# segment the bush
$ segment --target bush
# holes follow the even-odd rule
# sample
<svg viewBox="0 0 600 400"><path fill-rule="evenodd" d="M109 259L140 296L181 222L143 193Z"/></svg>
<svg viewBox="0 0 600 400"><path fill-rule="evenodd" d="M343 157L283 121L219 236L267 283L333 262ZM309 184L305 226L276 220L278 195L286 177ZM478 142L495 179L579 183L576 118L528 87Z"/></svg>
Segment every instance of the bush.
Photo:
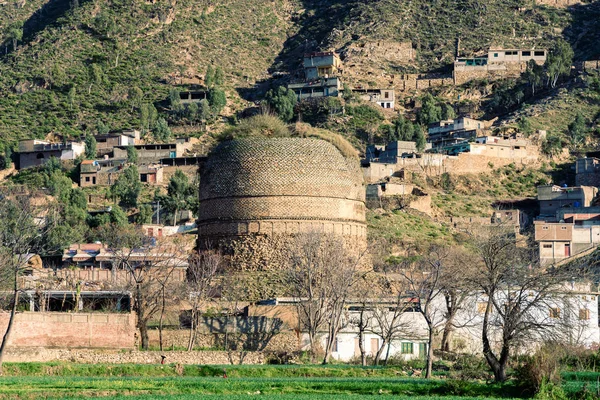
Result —
<svg viewBox="0 0 600 400"><path fill-rule="evenodd" d="M560 371L560 360L565 356L564 348L553 343L546 343L539 348L532 356L524 356L515 371L515 375L519 384L525 390L532 394L537 393L542 393L542 389L547 392L554 390L550 385L560 385L561 380Z"/></svg>

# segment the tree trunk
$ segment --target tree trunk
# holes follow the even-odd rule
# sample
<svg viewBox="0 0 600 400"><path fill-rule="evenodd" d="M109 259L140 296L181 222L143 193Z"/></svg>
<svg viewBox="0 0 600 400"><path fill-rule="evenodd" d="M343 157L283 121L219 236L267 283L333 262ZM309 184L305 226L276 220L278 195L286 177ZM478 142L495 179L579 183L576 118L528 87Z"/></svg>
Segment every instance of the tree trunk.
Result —
<svg viewBox="0 0 600 400"><path fill-rule="evenodd" d="M195 339L196 334L195 333L195 328L196 324L195 323L196 313L196 308L197 307L193 306L191 312L190 330L189 337L187 351L189 352L192 350Z"/></svg>
<svg viewBox="0 0 600 400"><path fill-rule="evenodd" d="M161 289L161 298L162 302L161 307L161 311L159 321L159 347L160 351L163 351L163 323L165 308L165 289L164 284Z"/></svg>
<svg viewBox="0 0 600 400"><path fill-rule="evenodd" d="M391 341L387 343L386 358L384 362L384 366L387 366L388 364L389 357L391 345Z"/></svg>
<svg viewBox="0 0 600 400"><path fill-rule="evenodd" d="M427 350L426 371L425 378L429 379L429 377L430 379L432 374L433 352L433 341L434 337L433 332L433 327L429 326L428 348Z"/></svg>
<svg viewBox="0 0 600 400"><path fill-rule="evenodd" d="M0 375L4 374L2 368L3 366L3 361L6 347L11 334L17 309L19 299L18 280L18 267L15 272L14 278L13 297L13 302L7 327L0 346Z"/></svg>
<svg viewBox="0 0 600 400"><path fill-rule="evenodd" d="M366 354L364 346L364 331L361 330L359 333L359 340L358 345L359 343L359 348L361 359L361 364L362 366L366 366L367 365L366 360Z"/></svg>
<svg viewBox="0 0 600 400"><path fill-rule="evenodd" d="M505 365L503 369L501 364L493 353L490 343L488 335L489 321L489 316L491 312L492 306L491 297L493 296L489 294L489 297L484 316L482 328L482 337L483 353L486 360L489 366L493 371L496 382L502 382L506 380Z"/></svg>
<svg viewBox="0 0 600 400"><path fill-rule="evenodd" d="M382 338L382 343L380 347L378 348L376 353L375 354L373 362L374 365L377 366L379 365L380 358L384 348L386 348L387 344L387 340L384 338Z"/></svg>
<svg viewBox="0 0 600 400"><path fill-rule="evenodd" d="M140 332L141 342L141 346L142 350L148 350L149 344L149 339L148 334L147 325L145 321L141 321L138 326L138 328Z"/></svg>

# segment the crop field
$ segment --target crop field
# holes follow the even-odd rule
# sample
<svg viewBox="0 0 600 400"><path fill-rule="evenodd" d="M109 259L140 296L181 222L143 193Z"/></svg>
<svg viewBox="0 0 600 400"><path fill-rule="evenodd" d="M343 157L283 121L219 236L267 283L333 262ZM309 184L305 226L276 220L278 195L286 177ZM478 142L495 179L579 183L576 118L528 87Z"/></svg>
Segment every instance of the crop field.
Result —
<svg viewBox="0 0 600 400"><path fill-rule="evenodd" d="M392 397L396 399L464 399L525 398L529 397L512 382L501 385L477 381L461 381L440 374L430 381L422 378L402 376L398 367L306 366L193 366L169 365L96 365L57 363L33 363L13 364L7 363L0 381L0 399L83 399L87 398L120 399L237 399L252 397L264 399L332 399L353 398L370 399ZM599 372L572 372L563 374L563 387L570 398L578 398L582 390L598 394ZM223 377L225 367L227 378Z"/></svg>

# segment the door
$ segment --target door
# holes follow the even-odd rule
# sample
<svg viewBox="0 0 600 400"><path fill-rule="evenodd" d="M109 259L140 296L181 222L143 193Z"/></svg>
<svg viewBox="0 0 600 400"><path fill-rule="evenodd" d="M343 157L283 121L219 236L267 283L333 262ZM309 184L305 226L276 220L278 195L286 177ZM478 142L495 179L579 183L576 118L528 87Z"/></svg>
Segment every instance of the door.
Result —
<svg viewBox="0 0 600 400"><path fill-rule="evenodd" d="M569 257L571 256L570 247L570 243L566 243L568 244L565 244L564 249L564 253L565 257Z"/></svg>
<svg viewBox="0 0 600 400"><path fill-rule="evenodd" d="M377 338L371 338L370 342L371 344L370 348L372 356L373 355L375 355L379 349L379 339Z"/></svg>
<svg viewBox="0 0 600 400"><path fill-rule="evenodd" d="M419 356L421 359L425 359L427 355L427 344L425 343L419 343Z"/></svg>

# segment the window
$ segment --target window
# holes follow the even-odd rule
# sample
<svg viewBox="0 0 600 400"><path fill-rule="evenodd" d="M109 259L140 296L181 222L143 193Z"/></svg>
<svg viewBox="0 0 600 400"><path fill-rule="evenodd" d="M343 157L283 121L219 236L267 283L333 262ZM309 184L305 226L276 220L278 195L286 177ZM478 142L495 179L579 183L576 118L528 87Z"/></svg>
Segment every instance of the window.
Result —
<svg viewBox="0 0 600 400"><path fill-rule="evenodd" d="M89 182L90 181L90 177L88 176L85 177L85 182Z"/></svg>
<svg viewBox="0 0 600 400"><path fill-rule="evenodd" d="M547 230L550 228L546 226L543 226L542 228L543 230Z"/></svg>
<svg viewBox="0 0 600 400"><path fill-rule="evenodd" d="M494 53L493 55L495 59L496 58L498 57L498 53Z"/></svg>
<svg viewBox="0 0 600 400"><path fill-rule="evenodd" d="M580 309L579 312L579 320L590 320L590 310L588 309Z"/></svg>
<svg viewBox="0 0 600 400"><path fill-rule="evenodd" d="M547 249L551 249L552 248L552 244L543 244L543 248Z"/></svg>
<svg viewBox="0 0 600 400"><path fill-rule="evenodd" d="M401 353L404 354L413 354L413 343L407 342L402 342L401 345Z"/></svg>
<svg viewBox="0 0 600 400"><path fill-rule="evenodd" d="M567 228L568 227L565 226L561 227L561 230L566 230Z"/></svg>
<svg viewBox="0 0 600 400"><path fill-rule="evenodd" d="M558 308L550 308L550 318L552 318L556 319L560 318L560 309Z"/></svg>
<svg viewBox="0 0 600 400"><path fill-rule="evenodd" d="M535 51L534 54L534 56L538 57L542 57L546 54L545 53L544 51Z"/></svg>
<svg viewBox="0 0 600 400"><path fill-rule="evenodd" d="M531 51L522 51L522 56L528 57L531 56Z"/></svg>

